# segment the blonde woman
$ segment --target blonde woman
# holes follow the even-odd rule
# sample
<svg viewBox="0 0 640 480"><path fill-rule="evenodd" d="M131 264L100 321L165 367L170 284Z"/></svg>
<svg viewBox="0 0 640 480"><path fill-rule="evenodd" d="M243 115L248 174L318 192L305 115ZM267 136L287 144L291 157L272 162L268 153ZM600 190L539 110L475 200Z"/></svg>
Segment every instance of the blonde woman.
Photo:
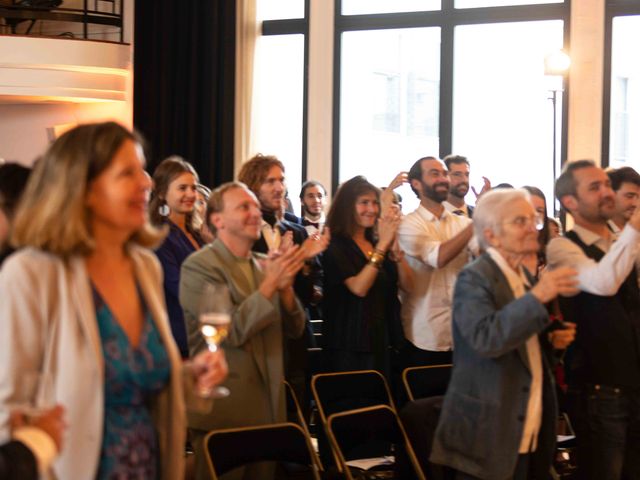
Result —
<svg viewBox="0 0 640 480"><path fill-rule="evenodd" d="M4 263L0 278L0 443L8 438L9 404L28 403L44 394L44 381L25 392L24 379L39 374L52 388L46 401L64 406L68 425L64 448L53 467L56 478L148 478L177 479L183 476L183 449L185 441L185 418L184 381L206 388L220 382L226 374L225 358L207 352L195 358L189 369L183 366L168 324L162 290L161 270L154 255L146 249L162 240L163 235L147 224L146 200L150 182L144 171L144 158L138 137L116 123L105 123L80 126L59 137L34 169L15 219L12 241L22 249Z"/></svg>

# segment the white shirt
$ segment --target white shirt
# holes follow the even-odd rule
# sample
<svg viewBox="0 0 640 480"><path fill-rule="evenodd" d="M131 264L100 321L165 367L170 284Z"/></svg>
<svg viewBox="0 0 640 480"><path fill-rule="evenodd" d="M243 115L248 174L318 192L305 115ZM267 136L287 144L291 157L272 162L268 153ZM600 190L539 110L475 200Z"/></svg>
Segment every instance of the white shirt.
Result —
<svg viewBox="0 0 640 480"><path fill-rule="evenodd" d="M322 213L319 220L315 220L311 219L306 216L303 217L303 220L314 223L318 224L319 228L317 228L313 225L306 225L304 226L309 236L316 234L321 234L325 224L326 220L324 213Z"/></svg>
<svg viewBox="0 0 640 480"><path fill-rule="evenodd" d="M461 207L457 207L447 201L443 201L442 206L448 211L452 213L453 213L457 211L461 211L465 217L469 217L468 207L467 207L466 203Z"/></svg>
<svg viewBox="0 0 640 480"><path fill-rule="evenodd" d="M420 205L416 210L404 217L399 229L399 243L407 256L407 260L414 273L414 290L410 293L402 292L402 307L401 314L405 336L418 348L431 351L447 351L452 349L451 316L453 290L457 275L469 260L469 248L473 251L477 251L477 243L474 237L462 251L444 267L438 269L437 264L440 245L458 234L472 222L469 218L452 214L445 210L439 219L424 207Z"/></svg>
<svg viewBox="0 0 640 480"><path fill-rule="evenodd" d="M532 378L523 431L519 449L519 453L527 453L536 450L538 434L540 429L542 418L542 393L543 377L541 353L537 333L526 340L526 349ZM517 273L496 249L489 247L487 252L498 266L507 280L515 298L519 298L526 293L525 286L528 282L521 266Z"/></svg>
<svg viewBox="0 0 640 480"><path fill-rule="evenodd" d="M561 266L570 266L578 271L578 288L588 293L601 296L610 296L615 295L639 259L640 251L640 232L636 231L631 225L627 224L615 241L615 233L609 241L589 230L578 225L574 226L573 230L586 245L594 245L606 253L599 263L588 257L579 246L569 239L561 237L552 239L547 247L547 261L550 268L555 268Z"/></svg>
<svg viewBox="0 0 640 480"><path fill-rule="evenodd" d="M272 226L268 223L266 221L262 220L261 230L269 251L276 250L279 248L281 241L281 235L277 222Z"/></svg>

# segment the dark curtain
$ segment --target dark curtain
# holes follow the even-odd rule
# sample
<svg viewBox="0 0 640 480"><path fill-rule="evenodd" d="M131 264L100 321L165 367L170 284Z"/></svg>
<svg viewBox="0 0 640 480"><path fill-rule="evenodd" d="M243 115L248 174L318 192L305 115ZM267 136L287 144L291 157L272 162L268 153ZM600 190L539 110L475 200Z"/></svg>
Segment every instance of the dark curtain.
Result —
<svg viewBox="0 0 640 480"><path fill-rule="evenodd" d="M235 64L235 23L236 15L235 0L136 0L135 5L134 63L134 125L144 136L148 144L148 169L151 173L162 159L173 154L181 155L193 164L205 185L214 186L233 178L234 96Z"/></svg>

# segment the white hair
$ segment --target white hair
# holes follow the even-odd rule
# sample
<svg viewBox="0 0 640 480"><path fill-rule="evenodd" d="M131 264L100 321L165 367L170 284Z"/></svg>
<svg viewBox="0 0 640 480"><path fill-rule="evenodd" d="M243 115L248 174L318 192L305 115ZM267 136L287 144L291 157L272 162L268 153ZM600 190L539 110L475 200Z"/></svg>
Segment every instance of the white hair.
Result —
<svg viewBox="0 0 640 480"><path fill-rule="evenodd" d="M524 189L499 188L489 191L481 196L473 212L473 220L475 233L478 241L481 248L486 250L490 246L485 237L484 232L487 228L493 230L496 234L500 232L501 224L512 203L520 199L523 199L530 203L531 196L529 192Z"/></svg>

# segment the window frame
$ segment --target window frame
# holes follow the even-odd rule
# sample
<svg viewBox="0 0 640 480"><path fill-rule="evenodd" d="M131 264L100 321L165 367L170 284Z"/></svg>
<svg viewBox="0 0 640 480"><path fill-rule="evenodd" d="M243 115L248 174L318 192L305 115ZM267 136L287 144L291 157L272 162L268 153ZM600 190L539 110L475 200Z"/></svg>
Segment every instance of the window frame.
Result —
<svg viewBox="0 0 640 480"><path fill-rule="evenodd" d="M342 0L335 0L333 89L332 150L332 191L336 191L340 178L340 122L342 33L354 31L428 27L439 27L441 34L439 110L439 150L438 154L441 158L451 152L453 127L454 39L455 27L465 25L553 20L563 20L563 41L565 49L569 51L571 0L566 0L562 3L455 9L453 0L442 0L441 9L437 11L408 12L373 14L342 15ZM569 106L568 82L566 76L563 79L564 102L562 102L561 143L560 159L563 166L566 161L568 144L567 125Z"/></svg>
<svg viewBox="0 0 640 480"><path fill-rule="evenodd" d="M298 34L303 35L304 52L303 55L303 72L302 137L301 166L301 174L300 183L303 184L307 179L307 173L308 151L307 147L308 129L308 95L309 73L309 28L310 0L304 0L304 18L265 20L261 22L260 35L265 36L287 35Z"/></svg>
<svg viewBox="0 0 640 480"><path fill-rule="evenodd" d="M640 4L635 0L607 0L605 7L605 23L603 89L602 116L602 134L601 157L601 167L606 168L610 166L611 129L612 83L613 25L614 18L628 16L640 16Z"/></svg>

